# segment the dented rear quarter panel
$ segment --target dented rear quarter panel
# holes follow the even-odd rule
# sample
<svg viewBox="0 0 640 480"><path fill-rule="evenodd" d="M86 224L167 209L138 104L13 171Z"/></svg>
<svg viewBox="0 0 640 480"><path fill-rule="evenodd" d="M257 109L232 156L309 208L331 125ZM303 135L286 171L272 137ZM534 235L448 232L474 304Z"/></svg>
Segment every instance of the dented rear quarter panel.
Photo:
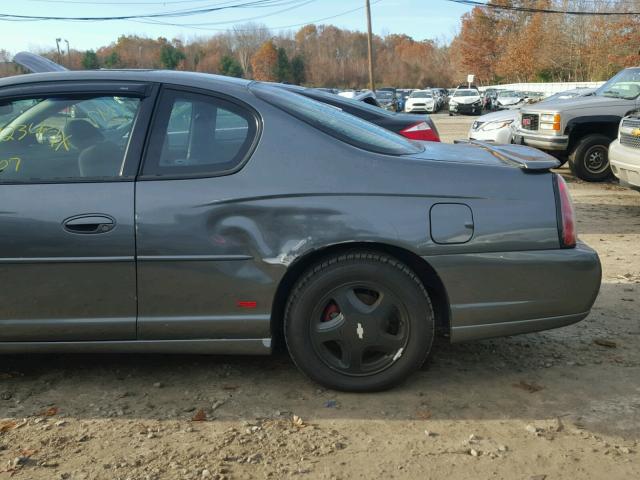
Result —
<svg viewBox="0 0 640 480"><path fill-rule="evenodd" d="M329 246L357 242L375 242L403 248L425 258L441 255L559 249L552 176L547 172L528 174L486 156L486 162L465 162L464 156L479 156L478 147L458 147L458 161L450 161L452 146L430 147L419 158L387 156L364 151L334 139L245 92L236 93L262 113L263 127L260 140L248 163L236 174L209 178L139 181L136 188L136 210L138 265L138 336L142 339L199 337L212 338L270 337L270 317L275 290L289 267L306 255ZM464 203L473 211L473 235L467 243L443 245L435 243L430 236L429 211L435 203ZM255 310L238 311L238 300L257 301ZM444 285L448 289L456 289L457 285Z"/></svg>

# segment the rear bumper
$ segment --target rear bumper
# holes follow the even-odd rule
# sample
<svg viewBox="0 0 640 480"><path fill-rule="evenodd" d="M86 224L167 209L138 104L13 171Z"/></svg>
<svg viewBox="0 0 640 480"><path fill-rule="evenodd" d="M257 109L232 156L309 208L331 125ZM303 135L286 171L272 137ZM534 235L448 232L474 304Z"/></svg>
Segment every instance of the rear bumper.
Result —
<svg viewBox="0 0 640 480"><path fill-rule="evenodd" d="M609 146L609 159L613 173L621 182L635 189L640 189L640 149L633 148L621 145L618 139Z"/></svg>
<svg viewBox="0 0 640 480"><path fill-rule="evenodd" d="M500 336L504 336L555 328L577 322L587 316L597 296L601 281L601 267L597 253L585 244L579 243L576 248L517 252L447 255L425 257L440 276L448 295L450 307L451 342L456 342Z"/></svg>

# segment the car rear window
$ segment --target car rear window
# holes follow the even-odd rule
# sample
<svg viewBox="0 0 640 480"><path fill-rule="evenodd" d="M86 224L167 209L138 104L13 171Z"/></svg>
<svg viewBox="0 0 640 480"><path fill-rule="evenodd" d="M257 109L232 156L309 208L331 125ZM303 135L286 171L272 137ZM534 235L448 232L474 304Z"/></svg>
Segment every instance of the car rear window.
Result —
<svg viewBox="0 0 640 480"><path fill-rule="evenodd" d="M288 91L283 89L272 87L266 84L255 82L250 87L251 91L259 98L283 110L293 116L338 139L360 148L374 152L392 155L407 155L422 152L423 148L399 135L328 105Z"/></svg>
<svg viewBox="0 0 640 480"><path fill-rule="evenodd" d="M288 89L286 90L305 96L314 100L334 106L354 115L369 121L376 118L393 117L397 114L362 101L334 94L325 93L316 89L307 88L298 90Z"/></svg>

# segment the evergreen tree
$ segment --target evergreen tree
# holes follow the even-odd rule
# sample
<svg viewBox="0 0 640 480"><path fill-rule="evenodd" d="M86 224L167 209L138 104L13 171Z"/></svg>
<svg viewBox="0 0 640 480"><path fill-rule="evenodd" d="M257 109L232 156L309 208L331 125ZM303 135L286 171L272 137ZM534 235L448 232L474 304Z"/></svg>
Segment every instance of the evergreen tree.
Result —
<svg viewBox="0 0 640 480"><path fill-rule="evenodd" d="M92 50L89 50L84 53L81 63L83 68L88 70L99 69L100 67L99 61L96 53Z"/></svg>
<svg viewBox="0 0 640 480"><path fill-rule="evenodd" d="M300 85L306 81L305 71L305 67L304 58L300 55L295 55L291 61L291 81L295 84Z"/></svg>
<svg viewBox="0 0 640 480"><path fill-rule="evenodd" d="M164 68L171 70L174 70L186 57L183 51L175 47L169 43L167 43L162 46L160 53L160 61Z"/></svg>
<svg viewBox="0 0 640 480"><path fill-rule="evenodd" d="M281 47L277 49L277 60L276 73L277 81L281 82L285 82L290 81L291 75L291 66L286 52L284 48Z"/></svg>
<svg viewBox="0 0 640 480"><path fill-rule="evenodd" d="M221 58L220 65L220 71L222 75L241 78L244 72L239 62L233 57L229 55L225 55Z"/></svg>

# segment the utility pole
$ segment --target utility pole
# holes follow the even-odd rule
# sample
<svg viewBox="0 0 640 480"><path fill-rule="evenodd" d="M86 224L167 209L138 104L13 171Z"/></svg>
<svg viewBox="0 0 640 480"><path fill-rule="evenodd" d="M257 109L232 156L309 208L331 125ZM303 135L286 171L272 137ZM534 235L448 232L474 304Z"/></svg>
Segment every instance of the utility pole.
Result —
<svg viewBox="0 0 640 480"><path fill-rule="evenodd" d="M69 41L65 39L64 41L65 41L67 48L67 57L68 65L71 69L71 65L70 48Z"/></svg>
<svg viewBox="0 0 640 480"><path fill-rule="evenodd" d="M58 63L61 64L62 64L61 53L60 46L60 42L63 40L60 38L56 38L56 42L58 58Z"/></svg>
<svg viewBox="0 0 640 480"><path fill-rule="evenodd" d="M369 87L371 91L375 93L374 72L373 61L374 63L373 54L372 31L371 17L370 0L365 0L366 11L367 19L367 30L368 34L367 38L368 42L368 57L369 79Z"/></svg>

